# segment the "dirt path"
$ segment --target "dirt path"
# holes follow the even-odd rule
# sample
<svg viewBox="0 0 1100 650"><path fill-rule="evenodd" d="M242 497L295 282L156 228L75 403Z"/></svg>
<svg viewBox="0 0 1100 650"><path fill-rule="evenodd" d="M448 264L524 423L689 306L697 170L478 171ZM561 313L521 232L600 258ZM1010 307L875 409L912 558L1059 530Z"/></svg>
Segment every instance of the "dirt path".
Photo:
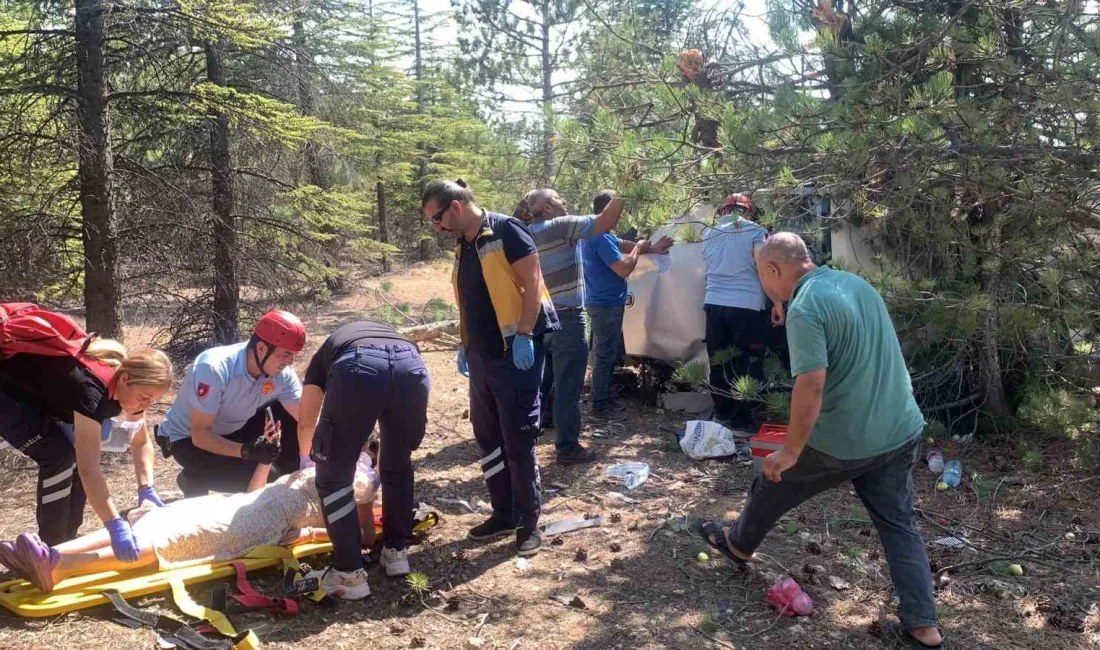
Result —
<svg viewBox="0 0 1100 650"><path fill-rule="evenodd" d="M371 573L373 596L363 603L306 604L293 620L258 614L234 616L238 628L254 628L266 648L484 648L625 650L671 648L895 648L872 634L875 620L894 614L888 572L874 529L852 491L843 487L791 511L769 536L751 569L739 571L722 559L696 560L706 547L687 525L696 516L733 516L741 506L753 469L739 464L692 462L676 448L672 434L684 419L643 406L633 397L623 423L583 434L602 459L598 465L569 469L553 465L551 439L542 438L544 521L598 514L607 520L604 526L562 536L523 567L508 540L481 546L464 540L466 529L484 518L439 499L465 499L474 507L487 498L477 464L479 455L467 420L466 382L454 370L454 349L429 343L422 347L434 381L428 435L416 456L417 498L442 514L442 524L410 554L414 570L425 575L430 586L421 600L404 580L387 580L375 567ZM991 443L962 456L969 478L960 489L938 494L926 467L916 470L919 503L934 523L921 523L936 569L983 559L987 554L1024 555L1025 576L1017 578L972 565L950 571L937 592L945 630L958 648L1081 648L1100 643L1100 572L1100 530L1095 507L1100 491L1085 481L1054 487L1083 475L1056 476L1042 469L1002 484L1003 470L1017 467L1010 452ZM152 632L129 630L86 613L52 619L28 620L1 613L0 648L77 648L148 649L155 643ZM33 506L34 472L18 458L5 456L0 485L0 539L34 528ZM419 267L370 284L390 283L389 299L420 306L433 298L451 299L445 267ZM810 618L778 619L763 597L768 585L789 571L814 598L815 612ZM332 329L336 323L367 314L381 306L373 289L338 301L310 318L312 331ZM603 476L608 464L639 460L648 462L654 471L646 485L630 493ZM109 481L122 506L134 505L132 473L124 457L108 459ZM962 523L975 550L945 550L932 543ZM157 480L164 496L175 498L174 467L158 457ZM167 598L153 597L137 601L179 617ZM278 580L271 571L256 574L255 584L272 593ZM192 587L196 601L209 601L209 587ZM584 608L561 604L550 596L564 596ZM88 510L85 529L94 530L94 515ZM830 576L842 580L844 589L830 587ZM1058 447L1049 446L1047 458L1059 458ZM1066 531L1078 531L1074 542L1063 539ZM975 469L987 479L969 477Z"/></svg>

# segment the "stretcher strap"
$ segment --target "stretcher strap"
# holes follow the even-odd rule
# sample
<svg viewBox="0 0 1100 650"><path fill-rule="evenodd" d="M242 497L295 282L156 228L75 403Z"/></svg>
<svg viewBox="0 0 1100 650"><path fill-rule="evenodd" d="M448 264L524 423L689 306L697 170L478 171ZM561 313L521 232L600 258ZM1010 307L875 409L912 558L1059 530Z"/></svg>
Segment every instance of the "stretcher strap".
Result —
<svg viewBox="0 0 1100 650"><path fill-rule="evenodd" d="M289 549L280 546L266 545L256 547L246 554L243 558L278 559L282 560L284 571L284 592L288 595L303 595L308 593L311 600L318 602L324 599L326 595L320 588L319 580L311 579L305 586L299 585L307 572L303 570L303 566Z"/></svg>
<svg viewBox="0 0 1100 650"><path fill-rule="evenodd" d="M262 545L254 548L244 555L242 559L278 559L282 561L284 569L290 568L295 569L299 568L300 564L298 560L290 549L281 546L271 545Z"/></svg>
<svg viewBox="0 0 1100 650"><path fill-rule="evenodd" d="M414 533L421 533L435 526L439 523L439 515L435 512L428 512L424 517L416 522L412 531Z"/></svg>
<svg viewBox="0 0 1100 650"><path fill-rule="evenodd" d="M431 511L415 521L412 530L412 534L420 534L436 526L439 522L439 514L433 511ZM381 535L383 531L382 520L383 515L381 511L376 511L374 518L374 525L376 536Z"/></svg>
<svg viewBox="0 0 1100 650"><path fill-rule="evenodd" d="M239 634L224 613L212 608L207 608L195 602L187 591L183 582L176 578L172 578L168 581L172 589L173 599L179 609L184 613L195 618L208 622L218 634L223 635L232 641L232 650L259 650L260 646L259 639L253 631L247 630Z"/></svg>
<svg viewBox="0 0 1100 650"><path fill-rule="evenodd" d="M195 618L209 622L213 627L223 634L232 637L237 635L237 631L224 613L212 608L205 607L195 602L187 591L182 581L177 578L170 578L168 582L171 587L173 599L178 608L184 613Z"/></svg>
<svg viewBox="0 0 1100 650"><path fill-rule="evenodd" d="M115 590L107 590L103 592L120 616L117 621L128 626L148 627L164 635L177 645L185 650L234 650L234 642L230 639L207 639L181 621L132 606ZM243 645L239 650L247 650Z"/></svg>
<svg viewBox="0 0 1100 650"><path fill-rule="evenodd" d="M254 589L248 581L246 575L246 568L243 562L238 561L231 563L236 572L236 586L240 594L232 596L233 600L246 607L271 609L278 613L288 615L295 615L299 612L297 602L291 599L283 598L274 598L262 595Z"/></svg>

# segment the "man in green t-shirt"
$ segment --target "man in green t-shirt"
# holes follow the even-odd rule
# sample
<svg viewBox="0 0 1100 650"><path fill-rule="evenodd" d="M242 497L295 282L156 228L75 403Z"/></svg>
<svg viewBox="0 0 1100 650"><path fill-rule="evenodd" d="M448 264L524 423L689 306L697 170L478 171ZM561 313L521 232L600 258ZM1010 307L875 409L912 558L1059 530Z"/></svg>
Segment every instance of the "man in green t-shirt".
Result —
<svg viewBox="0 0 1100 650"><path fill-rule="evenodd" d="M786 325L794 386L785 446L765 459L763 476L757 476L750 487L748 501L738 520L728 525L703 521L701 531L709 543L735 561L747 561L783 514L817 494L850 480L875 524L885 550L894 587L899 598L901 626L895 633L921 647L938 648L943 642L938 630L931 572L923 540L914 522L912 470L920 454L924 419L914 400L910 378L892 322L881 297L871 285L854 274L814 265L803 240L793 233L778 233L757 250L757 269L764 289L776 303L789 301Z"/></svg>

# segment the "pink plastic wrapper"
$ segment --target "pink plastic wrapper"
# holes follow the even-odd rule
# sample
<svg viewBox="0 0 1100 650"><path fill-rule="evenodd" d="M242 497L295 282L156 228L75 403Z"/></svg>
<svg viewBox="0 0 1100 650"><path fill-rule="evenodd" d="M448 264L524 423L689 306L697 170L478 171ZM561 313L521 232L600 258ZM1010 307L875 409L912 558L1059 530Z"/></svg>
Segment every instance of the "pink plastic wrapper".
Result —
<svg viewBox="0 0 1100 650"><path fill-rule="evenodd" d="M767 600L784 616L807 616L811 614L813 609L812 599L801 588L793 578L788 577L771 586L767 593Z"/></svg>

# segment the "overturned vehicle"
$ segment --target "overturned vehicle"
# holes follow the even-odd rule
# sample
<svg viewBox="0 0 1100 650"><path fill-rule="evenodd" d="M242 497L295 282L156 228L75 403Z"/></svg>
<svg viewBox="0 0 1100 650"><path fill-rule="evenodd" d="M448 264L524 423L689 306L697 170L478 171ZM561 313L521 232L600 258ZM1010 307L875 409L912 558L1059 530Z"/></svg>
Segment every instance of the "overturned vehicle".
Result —
<svg viewBox="0 0 1100 650"><path fill-rule="evenodd" d="M677 240L668 255L648 255L641 257L635 269L628 279L628 300L624 318L623 335L626 354L641 362L643 386L647 399L653 399L667 382L675 369L683 364L708 361L705 339L706 321L703 307L706 293L704 238L706 231L716 223L719 207L703 203L653 233L651 241L667 236ZM828 200L807 186L778 196L766 190L753 193L752 202L775 208L770 212L777 215L770 230L798 232L806 241L816 262L823 263L832 258L835 247L843 253L852 247L842 239L850 237L846 224L832 219ZM734 198L745 195L732 195L722 207L734 205Z"/></svg>

